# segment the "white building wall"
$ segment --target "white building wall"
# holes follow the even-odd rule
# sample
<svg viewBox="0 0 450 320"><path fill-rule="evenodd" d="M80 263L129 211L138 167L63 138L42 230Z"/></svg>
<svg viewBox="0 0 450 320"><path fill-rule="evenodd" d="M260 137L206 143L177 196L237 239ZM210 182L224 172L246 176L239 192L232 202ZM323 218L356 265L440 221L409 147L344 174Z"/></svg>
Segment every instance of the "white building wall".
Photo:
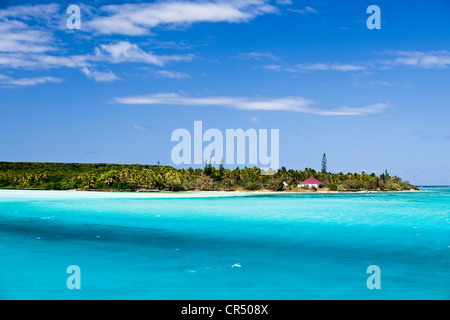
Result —
<svg viewBox="0 0 450 320"><path fill-rule="evenodd" d="M314 187L319 188L319 185L317 184L301 184L297 186L300 187L307 187L311 188Z"/></svg>

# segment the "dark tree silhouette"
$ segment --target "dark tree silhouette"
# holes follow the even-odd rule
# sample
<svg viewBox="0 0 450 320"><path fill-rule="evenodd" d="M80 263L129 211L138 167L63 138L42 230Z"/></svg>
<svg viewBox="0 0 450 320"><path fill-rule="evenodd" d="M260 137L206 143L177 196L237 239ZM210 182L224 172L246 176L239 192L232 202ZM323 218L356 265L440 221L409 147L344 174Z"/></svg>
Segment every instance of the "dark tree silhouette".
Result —
<svg viewBox="0 0 450 320"><path fill-rule="evenodd" d="M327 160L325 152L322 159L322 165L321 172L323 173L327 173Z"/></svg>

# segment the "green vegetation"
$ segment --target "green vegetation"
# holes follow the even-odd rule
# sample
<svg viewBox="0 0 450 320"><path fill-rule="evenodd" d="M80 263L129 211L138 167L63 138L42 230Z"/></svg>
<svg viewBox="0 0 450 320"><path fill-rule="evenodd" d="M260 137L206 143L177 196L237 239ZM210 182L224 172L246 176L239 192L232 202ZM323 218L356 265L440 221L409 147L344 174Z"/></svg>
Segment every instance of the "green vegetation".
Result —
<svg viewBox="0 0 450 320"><path fill-rule="evenodd" d="M417 188L395 176L391 176L386 172L379 177L374 174L340 173L317 172L309 167L302 171L288 170L283 167L274 175L261 175L260 168L226 169L221 165L218 169L209 164L203 169L177 169L166 166L138 165L90 164L38 163L20 163L0 162L0 188L7 189L80 190L131 191L145 190L150 191L158 191L217 190L229 191L236 190L260 190L265 189L275 191L289 190L294 191L305 191L296 187L299 183L311 177L328 183L328 191L347 191L370 190L393 191L416 189Z"/></svg>

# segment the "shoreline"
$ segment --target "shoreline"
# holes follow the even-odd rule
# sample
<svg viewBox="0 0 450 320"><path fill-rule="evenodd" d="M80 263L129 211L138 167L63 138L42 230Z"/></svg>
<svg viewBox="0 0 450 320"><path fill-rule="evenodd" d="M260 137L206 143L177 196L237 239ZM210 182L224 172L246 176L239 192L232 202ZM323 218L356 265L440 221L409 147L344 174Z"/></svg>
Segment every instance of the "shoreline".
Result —
<svg viewBox="0 0 450 320"><path fill-rule="evenodd" d="M370 194L393 193L418 193L429 192L425 190L413 190L391 191L320 191L312 192L290 191L272 191L268 190L260 191L183 191L179 192L169 191L116 191L94 190L49 190L27 189L0 189L0 196L5 195L15 196L24 195L40 197L45 195L50 196L66 196L71 195L75 198L79 197L96 198L162 198L199 198L222 197L235 197L256 196L279 195L312 195L316 194L320 195L329 194Z"/></svg>

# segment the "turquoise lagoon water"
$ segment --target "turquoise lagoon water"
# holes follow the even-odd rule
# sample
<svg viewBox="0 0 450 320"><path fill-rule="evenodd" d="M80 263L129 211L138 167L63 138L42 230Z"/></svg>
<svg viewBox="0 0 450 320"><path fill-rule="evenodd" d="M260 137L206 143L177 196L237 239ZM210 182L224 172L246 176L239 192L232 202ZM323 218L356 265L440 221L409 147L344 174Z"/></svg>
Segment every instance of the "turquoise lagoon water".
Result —
<svg viewBox="0 0 450 320"><path fill-rule="evenodd" d="M322 194L235 196L204 197L188 194L163 195L112 193L21 191L0 190L0 299L450 299L450 189L434 188L422 193ZM381 290L368 290L366 268L375 264L381 268ZM78 265L81 271L81 290L69 290L66 285L69 265Z"/></svg>

